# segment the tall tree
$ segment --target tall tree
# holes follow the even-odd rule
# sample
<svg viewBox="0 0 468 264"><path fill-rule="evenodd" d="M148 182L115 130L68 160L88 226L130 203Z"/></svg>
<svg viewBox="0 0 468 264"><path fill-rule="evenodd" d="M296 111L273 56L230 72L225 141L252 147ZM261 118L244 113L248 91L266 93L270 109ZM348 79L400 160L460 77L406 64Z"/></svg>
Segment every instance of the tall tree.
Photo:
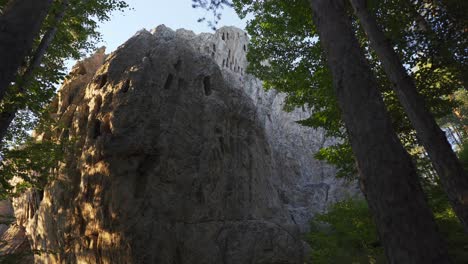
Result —
<svg viewBox="0 0 468 264"><path fill-rule="evenodd" d="M10 84L14 80L19 68L32 48L33 43L39 32L42 24L52 3L52 0L11 0L5 8L0 18L0 57L3 61L0 64L0 101L1 103Z"/></svg>
<svg viewBox="0 0 468 264"><path fill-rule="evenodd" d="M4 147L12 143L12 138L18 138L18 131L33 129L27 124L37 119L55 94L55 85L59 83L66 74L63 62L68 59L78 59L85 53L93 50L100 39L100 35L97 29L98 22L108 20L110 12L117 10L122 11L129 6L123 1L117 0L60 0L54 2L49 13L42 26L39 38L35 39L34 48L29 52L16 83L10 86L5 97L0 106L0 146ZM29 117L29 122L17 122L20 118L15 119L21 111L29 113L21 117ZM17 135L11 135L14 127ZM2 151L0 148L0 156Z"/></svg>
<svg viewBox="0 0 468 264"><path fill-rule="evenodd" d="M390 263L450 263L446 247L438 231L432 214L425 200L416 171L408 154L401 144L394 130L377 87L377 83L356 38L349 18L346 12L344 0L310 0L314 19L327 60L333 76L333 81L338 102L342 112L342 116L348 132L353 151L357 161L360 177L365 195L374 218L388 259Z"/></svg>
<svg viewBox="0 0 468 264"><path fill-rule="evenodd" d="M23 94L34 76L34 72L40 65L46 52L56 35L58 28L58 24L62 22L67 8L68 8L69 2L68 0L64 0L61 4L60 8L57 12L54 17L53 25L47 29L45 33L42 37L38 47L37 47L27 68L24 72L19 79L17 86L18 86L17 94L16 96ZM0 145L1 145L10 125L13 121L20 107L18 104L14 104L7 106L3 107L3 111L0 112Z"/></svg>
<svg viewBox="0 0 468 264"><path fill-rule="evenodd" d="M426 106L423 98L419 95L414 82L403 66L399 57L394 50L391 44L377 24L377 22L373 15L368 11L366 0L350 0L352 5L359 20L370 41L370 45L375 51L380 59L388 77L393 84L392 86L411 122L417 132L418 137L428 153L433 165L439 176L442 184L450 200L455 212L468 231L468 177L447 139L444 133L437 124L434 118Z"/></svg>
<svg viewBox="0 0 468 264"><path fill-rule="evenodd" d="M29 131L42 129L37 124L44 127L59 126L64 124L50 124L51 120L47 118L49 111L47 107L56 93L56 85L61 82L66 74L65 61L71 59L79 60L85 53L93 52L102 35L97 31L99 22L110 20L110 13L116 10L121 11L126 10L128 6L124 1L116 0L58 0L53 2L51 9L42 26L39 36L34 41L33 47L29 52L25 63L21 66L20 75L16 82L9 87L6 95L0 105L0 130L3 140L0 144L0 160L9 160L8 165L4 162L0 164L0 196L11 196L13 189L8 180L15 176L21 178L37 187L35 180L28 177L23 177L25 171L32 170L47 173L56 157L60 156L60 151L68 139L64 139L60 142L48 142L44 139L39 143L31 140ZM0 11L5 7L5 2L0 0Z"/></svg>

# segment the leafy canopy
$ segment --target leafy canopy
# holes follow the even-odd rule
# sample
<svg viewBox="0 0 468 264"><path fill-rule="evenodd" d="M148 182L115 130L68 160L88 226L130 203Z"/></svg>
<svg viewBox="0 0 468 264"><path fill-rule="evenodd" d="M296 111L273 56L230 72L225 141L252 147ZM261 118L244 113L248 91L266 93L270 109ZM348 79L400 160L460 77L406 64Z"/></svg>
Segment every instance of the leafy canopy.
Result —
<svg viewBox="0 0 468 264"><path fill-rule="evenodd" d="M305 107L310 109L312 114L308 119L299 121L301 124L325 130L328 136L335 137L338 143L323 148L316 154L316 158L325 160L339 168L338 175L348 177L356 174L354 161L334 92L331 75L326 63L312 18L308 0L282 0L268 1L234 0L233 5L238 13L244 17L248 14L253 15L246 28L251 37L248 55L249 65L248 71L263 80L267 89L274 88L287 94L286 109L297 107ZM462 85L454 68L447 64L435 64L434 51L441 46L437 39L431 36L432 32L437 32L439 20L431 17L422 16L430 27L432 31L423 31L417 27L414 13L422 12L418 6L402 0L391 1L369 1L373 12L377 13L379 21L401 58L434 116L440 118L449 115L457 103L450 99L451 94ZM370 49L366 37L356 21L354 23L357 35L374 73L378 80L380 89L396 130L405 146L410 152L421 170L426 172L432 170L423 149L417 142L416 135L397 98L375 54ZM455 40L449 45L459 47L460 43Z"/></svg>

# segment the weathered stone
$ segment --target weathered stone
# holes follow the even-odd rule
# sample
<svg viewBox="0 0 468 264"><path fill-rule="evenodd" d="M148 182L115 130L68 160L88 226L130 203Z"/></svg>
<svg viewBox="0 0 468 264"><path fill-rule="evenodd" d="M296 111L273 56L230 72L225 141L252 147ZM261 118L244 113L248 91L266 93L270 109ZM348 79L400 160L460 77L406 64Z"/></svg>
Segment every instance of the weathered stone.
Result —
<svg viewBox="0 0 468 264"><path fill-rule="evenodd" d="M34 212L33 208L29 208L29 204L15 204L15 208L19 208L14 212L12 202L9 200L2 200L0 203L0 263L10 263L27 264L34 263L33 254L31 247L26 234L24 225L27 223L27 218L25 218L23 214L29 212ZM28 199L28 192L22 196L24 199ZM17 214L17 218L15 219L15 214ZM15 220L18 219L18 224Z"/></svg>
<svg viewBox="0 0 468 264"><path fill-rule="evenodd" d="M248 36L241 30L230 27L221 28L214 34L196 34L186 30L173 30L160 26L151 32L142 30L111 54L105 57L103 50L77 65L61 89L55 105L56 117L66 128L55 136L74 138L75 147L57 177L45 190L40 206L26 226L33 248L44 253L35 256L36 263L232 263L303 263L304 258L301 231L307 230L308 222L315 212L322 211L331 203L356 193L356 187L334 179L334 169L314 159L312 154L329 141L321 131L303 127L294 122L306 118L310 112L298 110L289 113L283 112L284 95L273 91L264 91L259 80L245 73Z"/></svg>

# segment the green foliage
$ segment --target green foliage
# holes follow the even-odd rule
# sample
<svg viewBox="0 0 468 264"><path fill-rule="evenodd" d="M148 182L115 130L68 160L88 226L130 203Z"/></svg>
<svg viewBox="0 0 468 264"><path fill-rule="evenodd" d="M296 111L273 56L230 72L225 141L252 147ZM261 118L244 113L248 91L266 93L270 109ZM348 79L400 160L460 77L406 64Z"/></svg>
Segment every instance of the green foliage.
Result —
<svg viewBox="0 0 468 264"><path fill-rule="evenodd" d="M340 168L337 173L335 177L341 178L352 179L357 173L356 168L354 164L354 160L352 150L349 143L348 142L344 143L338 143L334 145L327 147L323 147L313 156L319 160L324 160L331 164L336 166Z"/></svg>
<svg viewBox="0 0 468 264"><path fill-rule="evenodd" d="M250 63L247 71L263 80L266 88L274 88L287 94L286 111L296 107L304 107L312 110L312 114L308 119L298 122L304 125L324 129L327 135L338 139L336 146L326 146L316 154L316 158L327 161L337 167L339 176L353 175L356 170L353 156L342 120L340 111L334 92L332 78L322 51L312 18L308 0L282 0L268 1L234 0L233 4L237 12L244 17L249 13L253 16L246 29L252 38L247 56ZM443 34L435 25L446 20L441 19L437 20L427 15L423 16L431 30L422 31L416 26L415 13L422 12L420 7L407 1L394 0L390 1L369 1L370 6L377 15L380 23L409 71L432 113L438 119L450 114L456 105L449 97L460 85L459 75L455 67L449 66L460 62L447 54L435 56L436 50L440 48L440 37L433 37L434 32ZM355 20L356 33L363 48L367 53L368 60L376 77L395 130L405 146L411 153L420 170L426 172L432 169L418 142L416 135L393 90L376 55L370 49L365 35ZM445 49L460 48L460 42L444 39L451 44L444 45ZM438 62L445 58L445 63L436 63L436 56Z"/></svg>
<svg viewBox="0 0 468 264"><path fill-rule="evenodd" d="M246 29L251 36L251 40L247 57L250 63L247 71L263 80L265 88L274 88L287 94L285 110L290 110L296 107L304 107L312 110L313 114L305 120L298 120L300 124L325 130L327 136L334 137L343 142L333 146L325 147L315 156L337 166L339 176L349 176L355 174L355 165L352 154L341 118L340 110L334 93L332 77L325 61L312 18L308 0L290 0L262 1L241 0L232 2L237 12L241 15L253 14L254 18L249 21Z"/></svg>
<svg viewBox="0 0 468 264"><path fill-rule="evenodd" d="M307 236L307 240L312 248L312 252L310 259L312 263L386 263L385 255L377 234L375 225L370 214L367 204L364 200L354 199L350 199L338 203L333 206L325 213L317 215L311 223L311 230ZM431 183L430 185L425 184L425 189L428 194L429 201L435 215L437 223L442 234L448 242L449 252L455 263L468 263L468 238L462 226L456 217L450 206L446 197L439 185Z"/></svg>
<svg viewBox="0 0 468 264"><path fill-rule="evenodd" d="M458 156L460 161L465 169L466 170L468 171L468 139L467 142L466 140L462 146L462 147L458 153Z"/></svg>
<svg viewBox="0 0 468 264"><path fill-rule="evenodd" d="M313 249L311 259L313 263L322 263L326 264L331 263L385 263L385 258L384 253L379 241L375 226L365 201L350 199L338 203L332 206L328 212L323 214L317 215L311 223L311 230L306 239L310 244Z"/></svg>
<svg viewBox="0 0 468 264"><path fill-rule="evenodd" d="M438 182L428 181L422 183L427 195L429 204L433 211L440 231L445 238L447 242L449 253L455 263L468 263L468 237L463 227L453 211L444 191Z"/></svg>
<svg viewBox="0 0 468 264"><path fill-rule="evenodd" d="M25 190L32 187L39 189L44 188L46 184L53 176L63 158L64 151L66 143L62 142L58 144L50 141L35 142L31 137L20 147L7 150L4 154L4 158L0 164L0 172L2 176L0 179L0 199L3 199L20 194ZM13 186L10 181L14 178L21 179L18 183Z"/></svg>

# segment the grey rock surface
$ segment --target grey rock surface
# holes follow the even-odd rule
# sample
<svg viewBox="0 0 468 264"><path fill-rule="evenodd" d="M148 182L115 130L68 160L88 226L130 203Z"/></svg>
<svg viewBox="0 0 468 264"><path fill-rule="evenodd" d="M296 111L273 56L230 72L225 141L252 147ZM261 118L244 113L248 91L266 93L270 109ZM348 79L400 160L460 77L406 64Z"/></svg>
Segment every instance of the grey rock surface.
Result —
<svg viewBox="0 0 468 264"><path fill-rule="evenodd" d="M313 159L313 153L329 141L321 131L303 127L294 122L308 117L308 111L296 110L290 113L283 112L284 94L263 90L260 81L245 73L248 36L241 30L230 27L221 28L213 34L196 34L186 30L173 30L161 26L150 32L142 30L107 57L102 49L90 58L77 64L61 89L55 104L54 116L67 128L42 137L69 137L76 143L55 180L45 190L43 200L26 227L33 248L44 253L35 256L36 263L160 263L164 264L231 263L297 264L305 262L301 237L314 213L323 211L330 204L357 192L356 184L347 184L335 179L333 168Z"/></svg>

